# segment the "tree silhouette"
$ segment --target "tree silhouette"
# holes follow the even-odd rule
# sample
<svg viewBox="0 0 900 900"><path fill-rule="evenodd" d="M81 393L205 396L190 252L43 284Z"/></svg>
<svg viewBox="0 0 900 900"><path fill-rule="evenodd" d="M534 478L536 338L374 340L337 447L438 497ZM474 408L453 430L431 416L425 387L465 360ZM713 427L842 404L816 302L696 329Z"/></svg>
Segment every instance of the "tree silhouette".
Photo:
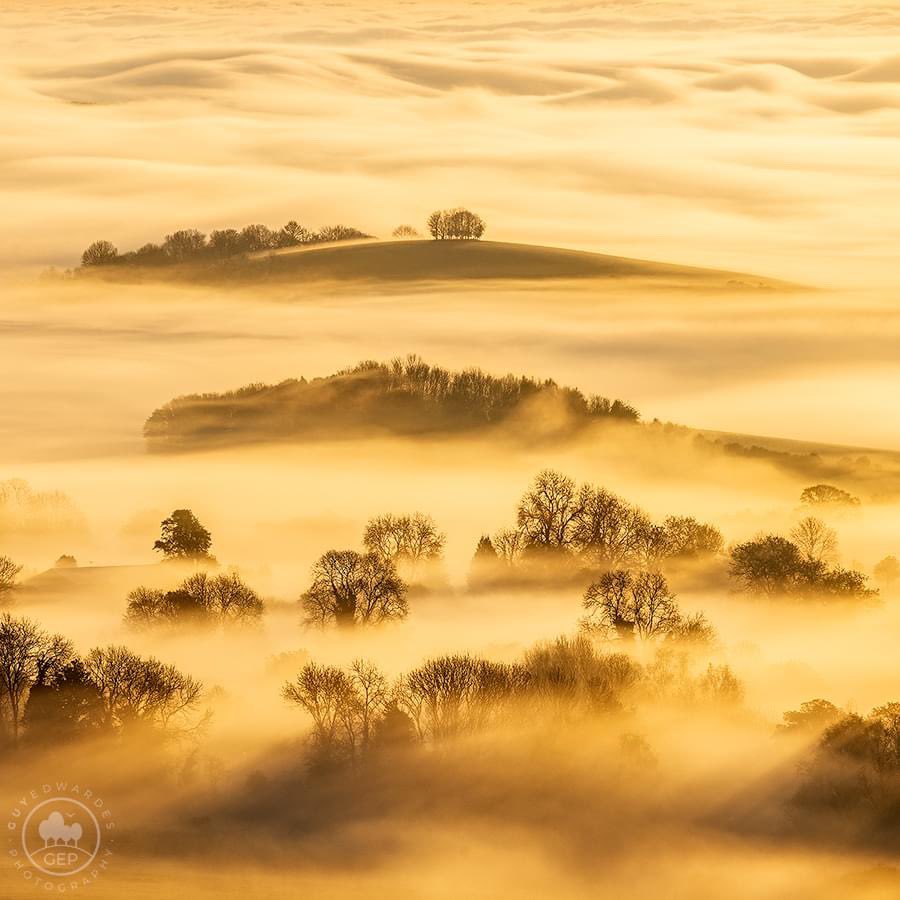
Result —
<svg viewBox="0 0 900 900"><path fill-rule="evenodd" d="M517 526L522 531L527 547L564 551L573 541L579 518L584 509L584 497L579 493L573 480L562 474L548 469L538 473L532 486L520 501L517 512Z"/></svg>
<svg viewBox="0 0 900 900"><path fill-rule="evenodd" d="M816 562L833 563L837 557L837 533L821 520L811 516L802 519L792 531L790 537L807 560Z"/></svg>
<svg viewBox="0 0 900 900"><path fill-rule="evenodd" d="M100 694L105 727L129 730L139 725L165 731L188 719L200 700L203 688L201 682L154 658L142 658L125 646L111 646L104 648L93 648L85 660L85 669L92 683Z"/></svg>
<svg viewBox="0 0 900 900"><path fill-rule="evenodd" d="M258 623L265 611L260 597L234 573L211 576L204 572L199 572L186 579L178 588L167 592L140 587L128 594L125 621L138 629L162 625L250 625Z"/></svg>
<svg viewBox="0 0 900 900"><path fill-rule="evenodd" d="M82 266L87 267L108 265L116 261L118 254L116 247L110 242L106 240L98 240L91 244L83 253L81 259Z"/></svg>
<svg viewBox="0 0 900 900"><path fill-rule="evenodd" d="M392 620L405 618L407 614L406 585L398 575L392 561L373 553L360 554L354 551L332 551L323 555L314 566L312 572L312 583L301 598L307 624L324 626L332 623L341 628L349 628L359 625L373 625Z"/></svg>
<svg viewBox="0 0 900 900"><path fill-rule="evenodd" d="M209 550L211 546L211 535L201 524L191 510L182 509L173 511L171 516L161 522L161 538L154 543L154 549L161 552L169 559L209 559Z"/></svg>
<svg viewBox="0 0 900 900"><path fill-rule="evenodd" d="M834 704L829 701L821 699L815 699L801 703L799 710L787 711L783 714L783 724L778 726L778 731L785 733L792 733L816 731L822 731L841 717L841 712Z"/></svg>
<svg viewBox="0 0 900 900"><path fill-rule="evenodd" d="M745 592L771 597L778 595L791 595L799 597L820 597L834 599L863 599L878 593L867 587L867 579L862 573L838 568L830 569L822 560L808 558L795 543L777 535L767 535L736 545L730 551L729 572Z"/></svg>
<svg viewBox="0 0 900 900"><path fill-rule="evenodd" d="M365 528L363 542L367 550L399 566L406 566L414 575L423 563L438 561L441 557L446 537L438 531L434 521L430 516L418 512L411 515L399 515L387 514L375 517L368 522Z"/></svg>
<svg viewBox="0 0 900 900"><path fill-rule="evenodd" d="M428 230L435 240L477 240L482 237L486 229L484 221L476 214L463 208L453 209L433 212L428 218L427 223Z"/></svg>
<svg viewBox="0 0 900 900"><path fill-rule="evenodd" d="M304 666L294 680L283 685L282 695L286 700L304 709L313 719L313 739L320 754L333 760L344 755L352 761L363 757L369 752L374 736L392 703L392 697L386 677L371 663L357 658L346 672L338 667L311 663Z"/></svg>
<svg viewBox="0 0 900 900"><path fill-rule="evenodd" d="M162 248L163 254L174 262L182 262L196 256L207 247L206 236L201 232L195 229L185 229L166 235Z"/></svg>
<svg viewBox="0 0 900 900"><path fill-rule="evenodd" d="M801 503L809 505L839 505L852 506L859 505L860 500L846 491L829 484L817 484L804 489L801 494Z"/></svg>
<svg viewBox="0 0 900 900"><path fill-rule="evenodd" d="M645 640L666 635L677 629L681 619L674 595L670 591L665 577L659 572L644 571L636 574L625 570L615 570L603 574L600 579L589 586L584 595L583 605L588 614L583 624L590 630L597 629L608 636L629 640L636 636Z"/></svg>
<svg viewBox="0 0 900 900"><path fill-rule="evenodd" d="M18 576L22 570L22 566L17 564L11 559L4 556L0 556L0 604L4 603L16 586Z"/></svg>
<svg viewBox="0 0 900 900"><path fill-rule="evenodd" d="M33 685L49 683L55 676L57 672L71 661L74 655L71 642L59 635L51 635L44 631L32 620L15 618L8 614L0 615L0 697L7 708L10 736L14 745L18 743L22 721L23 705Z"/></svg>
<svg viewBox="0 0 900 900"><path fill-rule="evenodd" d="M900 563L895 556L889 555L882 559L874 568L873 573L876 579L887 587L891 587L900 577Z"/></svg>
<svg viewBox="0 0 900 900"><path fill-rule="evenodd" d="M234 228L215 230L210 233L209 240L209 248L211 253L215 256L221 258L225 258L233 256L241 252L242 248L241 234Z"/></svg>
<svg viewBox="0 0 900 900"><path fill-rule="evenodd" d="M696 559L717 554L723 549L724 541L721 532L714 526L700 522L695 518L687 516L668 516L664 522L665 538L665 557L677 559Z"/></svg>
<svg viewBox="0 0 900 900"><path fill-rule="evenodd" d="M76 659L63 666L43 683L33 685L29 692L23 719L26 738L29 742L53 743L80 737L99 728L104 720L100 694L90 679L83 663Z"/></svg>

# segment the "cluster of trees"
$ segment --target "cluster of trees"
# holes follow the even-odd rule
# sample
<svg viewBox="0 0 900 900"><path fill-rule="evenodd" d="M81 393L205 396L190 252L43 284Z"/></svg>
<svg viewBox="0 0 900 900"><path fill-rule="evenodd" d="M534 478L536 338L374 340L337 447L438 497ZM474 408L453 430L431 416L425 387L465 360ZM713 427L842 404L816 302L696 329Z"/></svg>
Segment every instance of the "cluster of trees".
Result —
<svg viewBox="0 0 900 900"><path fill-rule="evenodd" d="M364 528L363 542L367 550L383 559L390 561L413 580L417 577L425 566L440 562L447 537L438 530L433 518L417 511L410 515L385 514L371 518Z"/></svg>
<svg viewBox="0 0 900 900"><path fill-rule="evenodd" d="M859 498L842 489L835 486L823 483L810 486L802 490L800 499L803 504L814 506L857 506L861 503Z"/></svg>
<svg viewBox="0 0 900 900"><path fill-rule="evenodd" d="M654 568L667 560L700 559L718 554L724 545L722 535L716 528L690 517L670 516L662 524L654 523L644 511L605 489L586 484L578 486L574 480L554 470L543 470L517 506L516 528L500 531L492 537L482 537L477 548L473 576L489 578L491 573L533 562L564 559L584 569L599 570Z"/></svg>
<svg viewBox="0 0 900 900"><path fill-rule="evenodd" d="M841 710L827 700L817 699L803 704L799 710L785 713L784 732L819 736L802 768L803 780L794 799L800 806L811 809L817 816L826 811L842 817L854 809L874 814L873 827L894 830L900 795L900 703L892 702L876 707L866 716Z"/></svg>
<svg viewBox="0 0 900 900"><path fill-rule="evenodd" d="M826 526L814 519L805 519L795 531L796 541L776 535L764 535L736 545L730 550L729 573L742 591L751 594L766 597L784 596L797 598L846 599L864 599L876 595L877 591L868 587L868 577L859 571L830 566L828 560L833 557L835 545L833 535Z"/></svg>
<svg viewBox="0 0 900 900"><path fill-rule="evenodd" d="M714 630L703 614L684 615L680 609L664 575L657 571L643 571L613 570L605 573L588 587L583 598L583 605L587 614L582 623L582 627L607 639L632 640L638 638L645 641L660 638L694 644L710 644L715 636Z"/></svg>
<svg viewBox="0 0 900 900"><path fill-rule="evenodd" d="M128 595L125 622L136 628L150 628L160 626L243 626L259 624L264 611L264 604L255 591L244 583L236 573L211 576L204 572L199 572L186 579L174 590L168 591L138 587Z"/></svg>
<svg viewBox="0 0 900 900"><path fill-rule="evenodd" d="M239 230L232 228L211 231L208 236L197 229L183 229L167 235L162 243L147 243L137 250L121 254L110 241L100 240L91 244L82 254L81 263L84 268L115 265L161 266L185 262L221 260L249 253L307 245L362 239L372 237L356 229L341 225L327 226L316 231L310 230L292 220L278 230L260 224L248 225Z"/></svg>
<svg viewBox="0 0 900 900"><path fill-rule="evenodd" d="M336 625L341 628L379 624L405 618L408 612L407 594L408 586L400 571L412 579L418 578L425 566L440 562L446 539L431 517L418 512L410 515L385 514L373 518L366 524L363 535L364 553L353 550L329 550L313 566L311 584L300 599L306 624L315 626Z"/></svg>
<svg viewBox="0 0 900 900"><path fill-rule="evenodd" d="M736 702L742 698L741 685L726 666L709 666L698 678L687 674L683 658L680 674L671 672L671 657L644 668L626 654L603 652L584 634L542 643L529 650L519 662L501 663L461 653L429 659L392 683L374 665L357 659L348 669L308 662L294 679L284 684L283 698L306 711L312 719L312 739L318 760L360 762L367 753L381 748L420 742L438 744L516 716L518 721L547 717L555 720L618 710L640 690L656 696L661 689L671 695L678 693L694 702Z"/></svg>
<svg viewBox="0 0 900 900"><path fill-rule="evenodd" d="M312 571L312 582L300 599L306 624L314 626L335 625L343 629L377 624L405 618L408 613L407 585L400 577L393 562L371 552L361 553L351 550L332 550L325 553L314 565Z"/></svg>
<svg viewBox="0 0 900 900"><path fill-rule="evenodd" d="M0 482L0 532L10 534L45 534L76 533L85 526L83 516L70 498L62 492L53 490L45 491L38 490L22 479L9 479Z"/></svg>
<svg viewBox="0 0 900 900"><path fill-rule="evenodd" d="M93 733L131 733L138 731L167 736L189 727L203 690L201 683L152 657L144 658L123 646L95 647L83 658L78 657L71 642L60 634L49 634L32 621L5 614L0 618L0 725L6 745L18 746L23 739L56 741L75 738Z"/></svg>
<svg viewBox="0 0 900 900"><path fill-rule="evenodd" d="M276 385L255 384L222 394L187 395L173 400L150 414L143 431L151 449L188 448L214 444L281 439L301 440L356 434L374 429L400 434L420 434L469 430L500 424L537 401L556 407L569 428L600 420L639 421L639 411L625 402L598 396L586 396L576 389L558 386L554 381L509 375L499 378L476 369L453 372L412 355L386 364L369 361L326 378L289 380Z"/></svg>
<svg viewBox="0 0 900 900"><path fill-rule="evenodd" d="M464 208L457 208L447 210L435 211L428 217L427 226L430 234L436 240L479 240L483 235L486 229L486 225L480 216Z"/></svg>

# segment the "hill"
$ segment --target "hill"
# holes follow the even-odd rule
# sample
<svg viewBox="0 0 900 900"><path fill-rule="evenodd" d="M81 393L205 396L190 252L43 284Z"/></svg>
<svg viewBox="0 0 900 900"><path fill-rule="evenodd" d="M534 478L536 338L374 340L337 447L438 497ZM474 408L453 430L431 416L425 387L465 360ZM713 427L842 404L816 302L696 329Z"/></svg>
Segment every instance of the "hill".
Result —
<svg viewBox="0 0 900 900"><path fill-rule="evenodd" d="M470 432L499 425L534 414L566 430L599 420L638 421L638 412L626 403L597 396L586 397L577 389L557 386L554 382L508 375L500 379L476 369L455 372L429 365L417 357L411 356L385 364L368 361L325 378L288 380L276 385L254 384L227 393L192 395L176 398L153 412L145 424L144 434L151 450L189 449L259 441L303 441L324 438L340 438L375 432L402 435Z"/></svg>
<svg viewBox="0 0 900 900"><path fill-rule="evenodd" d="M226 284L244 284L266 280L305 283L398 283L491 280L535 281L555 279L568 280L650 279L680 286L745 289L788 289L791 285L759 276L655 262L574 250L524 244L461 240L407 240L387 241L361 240L241 254L224 259L205 258L158 267L134 261L126 265L95 266L77 270L77 276L129 282L148 280L185 280Z"/></svg>
<svg viewBox="0 0 900 900"><path fill-rule="evenodd" d="M246 263L247 275L252 264L260 266L270 277L315 281L343 280L404 281L439 281L493 279L509 280L647 278L721 286L728 284L736 287L771 288L779 286L778 282L752 275L683 266L580 251L533 245L485 241L449 241L415 240L383 242L375 241L273 252Z"/></svg>

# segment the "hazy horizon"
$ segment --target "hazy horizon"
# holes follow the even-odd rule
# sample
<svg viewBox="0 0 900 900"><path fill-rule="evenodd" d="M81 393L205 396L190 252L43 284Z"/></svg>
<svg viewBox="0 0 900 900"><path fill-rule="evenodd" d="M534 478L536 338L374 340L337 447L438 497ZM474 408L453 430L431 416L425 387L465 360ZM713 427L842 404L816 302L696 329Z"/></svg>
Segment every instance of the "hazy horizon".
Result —
<svg viewBox="0 0 900 900"><path fill-rule="evenodd" d="M678 2L661 6L623 3L457 4L410 2L390 8L361 2L317 7L264 0L245 7L205 1L159 6L44 0L6 3L0 15L0 99L8 126L0 141L4 233L0 264L13 267L71 266L92 239L108 238L121 248L138 246L178 227L218 228L254 220L278 226L292 217L312 226L341 221L383 237L404 221L420 225L431 209L460 203L480 210L489 222L489 237L751 272L828 287L897 286L893 251L899 237L896 118L900 113L900 72L894 37L900 10L845 2L803 4Z"/></svg>

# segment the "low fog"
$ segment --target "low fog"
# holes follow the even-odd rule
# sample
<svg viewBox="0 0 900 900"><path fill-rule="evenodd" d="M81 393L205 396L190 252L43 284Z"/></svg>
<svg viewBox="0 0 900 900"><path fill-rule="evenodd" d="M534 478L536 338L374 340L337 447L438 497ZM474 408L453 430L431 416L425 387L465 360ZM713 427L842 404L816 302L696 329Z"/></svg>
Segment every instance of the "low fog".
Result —
<svg viewBox="0 0 900 900"><path fill-rule="evenodd" d="M862 817L849 826L796 802L815 751L816 732L779 733L783 713L817 697L863 715L892 699L899 672L893 641L900 613L893 583L867 601L827 602L745 596L728 575L728 548L764 533L788 535L811 510L799 498L808 485L832 479L861 498L858 506L816 511L837 534L836 564L866 573L900 548L896 530L900 461L892 452L858 449L863 444L893 445L892 422L873 419L864 438L826 384L863 374L889 339L889 323L877 336L846 296L609 282L385 287L346 284L220 288L198 285L75 281L22 285L4 315L3 477L20 485L7 491L2 550L24 566L9 609L71 639L78 654L118 643L177 667L204 685L193 723L157 746L130 747L136 737L82 739L74 761L65 749L33 745L1 771L7 794L63 771L114 798L121 824L110 869L89 888L99 896L153 897L175 883L189 896L380 896L397 889L421 897L510 893L522 896L695 896L698 877L728 896L887 897L898 877L882 860L886 837ZM447 742L397 748L362 768L317 770L309 717L282 697L282 689L307 663L345 667L365 658L392 682L431 659L461 653L513 666L544 642L580 634L587 581L564 567L523 583L472 583L478 539L515 526L517 505L538 472L549 468L616 494L658 521L677 514L712 523L725 539L721 553L702 564L669 565L665 575L684 615L703 612L715 631L714 641L670 655L654 640L625 646L642 679L605 712L535 712L527 703ZM641 424L596 423L572 430L540 407L489 431L405 436L378 433L273 443L264 434L237 446L153 453L140 434L149 413L176 396L334 373L367 358L386 360L411 352L452 369L479 365L491 374L521 373L626 400L642 411ZM406 620L349 632L305 626L300 602L317 559L330 549L361 550L366 523L382 513L430 515L446 538L440 561L409 594ZM235 572L264 599L262 623L249 631L136 628L124 619L129 596L138 587L170 592L198 570L194 564L162 562L152 547L168 514L187 507L209 529L219 572ZM704 678L710 666L736 679L735 694L716 698ZM27 896L33 886L14 880L9 897ZM599 642L600 654L620 651L617 641ZM77 567L53 566L61 555L75 556ZM816 404L827 401L835 414L825 421ZM743 351L751 329L759 355Z"/></svg>
<svg viewBox="0 0 900 900"><path fill-rule="evenodd" d="M19 900L45 894L116 898L549 898L884 900L900 895L897 837L900 820L900 451L897 280L897 9L856 3L446 4L175 3L7 2L0 11L0 221L0 795L6 825L0 897ZM25 864L16 831L32 798L75 790L105 801L103 855L64 879ZM34 827L50 855L88 853L74 824L49 819ZM478 231L428 234L433 209L468 216ZM222 230L263 222L272 241L249 247ZM175 231L197 244L190 257L161 246Z"/></svg>

